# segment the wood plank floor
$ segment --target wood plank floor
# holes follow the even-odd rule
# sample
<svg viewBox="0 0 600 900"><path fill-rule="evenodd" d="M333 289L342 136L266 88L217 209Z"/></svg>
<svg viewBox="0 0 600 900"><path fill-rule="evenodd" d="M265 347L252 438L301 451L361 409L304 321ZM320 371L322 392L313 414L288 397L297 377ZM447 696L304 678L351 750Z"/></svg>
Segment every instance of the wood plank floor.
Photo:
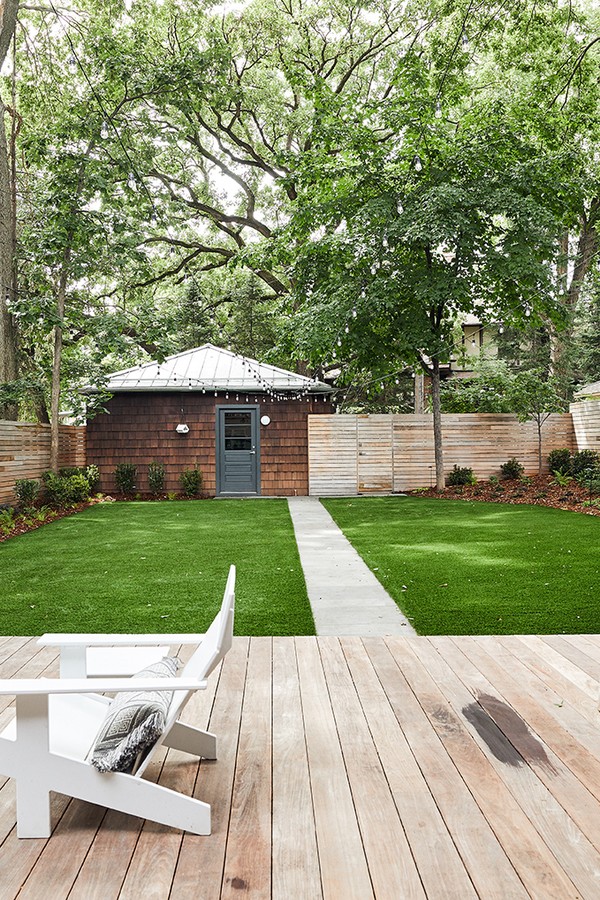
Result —
<svg viewBox="0 0 600 900"><path fill-rule="evenodd" d="M205 900L246 897L282 900L440 898L552 898L600 898L600 635L543 637L239 638L206 692L198 693L187 708L185 718L217 733L219 759L202 763L170 750L147 775L211 803L214 829L210 837L191 836L57 795L53 799L55 828L50 840L17 840L13 782L0 777L0 897L34 900L140 898ZM0 637L0 677L54 675L58 668L54 650L38 648L33 638ZM0 726L11 714L8 697L0 707Z"/></svg>

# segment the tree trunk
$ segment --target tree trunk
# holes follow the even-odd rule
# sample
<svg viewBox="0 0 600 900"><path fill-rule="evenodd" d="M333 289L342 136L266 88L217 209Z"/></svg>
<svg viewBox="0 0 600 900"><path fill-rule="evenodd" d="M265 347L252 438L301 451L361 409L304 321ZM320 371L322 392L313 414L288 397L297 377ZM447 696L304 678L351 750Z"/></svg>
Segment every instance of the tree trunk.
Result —
<svg viewBox="0 0 600 900"><path fill-rule="evenodd" d="M61 391L60 384L62 360L63 336L63 322L65 314L65 304L68 276L71 257L71 246L65 250L58 288L56 311L59 321L54 327L53 338L54 343L53 348L50 419L51 431L51 442L50 467L53 472L58 473L59 465L59 453L60 399Z"/></svg>
<svg viewBox="0 0 600 900"><path fill-rule="evenodd" d="M600 248L600 242L597 226L600 215L600 197L591 199L589 207L582 215L576 255L573 261L573 274L569 285L568 277L569 237L568 231L562 234L560 241L561 259L557 268L557 286L563 298L569 319L568 326L559 332L552 322L548 323L551 349L551 373L559 376L565 375L563 361L564 351L572 332L572 320L581 292L584 281Z"/></svg>
<svg viewBox="0 0 600 900"><path fill-rule="evenodd" d="M6 108L0 98L0 384L15 381L18 375L18 347L16 323L8 308L8 302L15 289L15 213L12 196L11 171L7 143L5 119ZM18 0L0 0L0 67L4 61L14 34L18 4ZM18 404L10 403L0 405L0 418L15 420L18 415Z"/></svg>
<svg viewBox="0 0 600 900"><path fill-rule="evenodd" d="M432 362L430 372L431 377L434 444L435 469L436 473L436 490L440 491L444 489L445 485L445 477L443 459L442 424L441 417L440 376L440 369L439 360L435 359Z"/></svg>
<svg viewBox="0 0 600 900"><path fill-rule="evenodd" d="M12 193L10 181L10 170L5 129L5 107L0 98L0 383L14 382L18 376L18 344L16 323L8 308L8 303L14 293L14 234ZM18 416L18 403L5 403L0 405L0 418L16 420Z"/></svg>
<svg viewBox="0 0 600 900"><path fill-rule="evenodd" d="M51 449L50 464L52 472L58 472L60 409L60 401L61 389L60 385L63 342L63 325L65 316L66 296L73 252L74 225L69 230L64 248L59 277L56 299L56 311L59 322L54 326L54 346L52 370L51 401L50 417L51 421ZM73 217L84 186L86 163L95 145L94 138L89 143L84 157L79 168L74 199L70 212Z"/></svg>
<svg viewBox="0 0 600 900"><path fill-rule="evenodd" d="M538 435L538 475L542 475L542 427L543 423L538 416L536 420Z"/></svg>

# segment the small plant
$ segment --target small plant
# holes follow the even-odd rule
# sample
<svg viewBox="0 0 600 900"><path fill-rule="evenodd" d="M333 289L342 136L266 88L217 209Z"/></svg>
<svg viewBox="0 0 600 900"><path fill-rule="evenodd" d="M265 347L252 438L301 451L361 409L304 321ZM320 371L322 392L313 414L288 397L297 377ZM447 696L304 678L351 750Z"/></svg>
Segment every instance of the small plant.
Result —
<svg viewBox="0 0 600 900"><path fill-rule="evenodd" d="M179 479L182 491L185 496L191 497L198 496L202 487L203 481L202 473L196 468L182 472Z"/></svg>
<svg viewBox="0 0 600 900"><path fill-rule="evenodd" d="M121 463L116 466L114 475L117 488L122 494L130 494L134 493L136 487L137 465L130 463Z"/></svg>
<svg viewBox="0 0 600 900"><path fill-rule="evenodd" d="M476 479L471 468L454 465L452 470L447 477L446 482L448 486L470 485L476 483Z"/></svg>
<svg viewBox="0 0 600 900"><path fill-rule="evenodd" d="M532 481L532 477L523 475L519 479L520 484L526 487L530 486L533 482Z"/></svg>
<svg viewBox="0 0 600 900"><path fill-rule="evenodd" d="M518 478L524 473L524 468L517 459L513 457L503 464L501 466L501 475L504 480L513 480Z"/></svg>
<svg viewBox="0 0 600 900"><path fill-rule="evenodd" d="M553 472L553 478L550 484L565 487L569 485L573 480L573 476L563 474L558 470Z"/></svg>
<svg viewBox="0 0 600 900"><path fill-rule="evenodd" d="M570 473L575 476L587 470L600 468L600 455L595 451L587 449L572 454Z"/></svg>
<svg viewBox="0 0 600 900"><path fill-rule="evenodd" d="M172 501L173 501L177 499L177 494L178 493L170 491L172 492L167 492L167 500Z"/></svg>
<svg viewBox="0 0 600 900"><path fill-rule="evenodd" d="M148 465L148 480L149 490L156 495L162 493L164 490L165 474L165 467L163 463L159 462L153 462Z"/></svg>
<svg viewBox="0 0 600 900"><path fill-rule="evenodd" d="M600 509L600 498L593 498L595 499L590 499L582 501L582 506L586 508L593 508Z"/></svg>
<svg viewBox="0 0 600 900"><path fill-rule="evenodd" d="M41 506L32 513L33 518L37 521L42 522L50 521L55 518L59 514L48 506Z"/></svg>
<svg viewBox="0 0 600 900"><path fill-rule="evenodd" d="M497 486L499 483L499 477L495 475L491 475L489 478L489 481L492 486Z"/></svg>
<svg viewBox="0 0 600 900"><path fill-rule="evenodd" d="M32 507L39 490L40 486L38 481L34 479L20 479L16 481L14 491L19 503L19 506L24 509L28 509Z"/></svg>
<svg viewBox="0 0 600 900"><path fill-rule="evenodd" d="M571 474L571 453L568 448L554 449L547 456L550 471L555 474L559 472L564 475Z"/></svg>
<svg viewBox="0 0 600 900"><path fill-rule="evenodd" d="M12 507L8 507L0 510L0 534L7 534L11 532L15 526L15 511Z"/></svg>
<svg viewBox="0 0 600 900"><path fill-rule="evenodd" d="M95 465L91 464L86 466L83 472L88 482L90 494L94 494L97 493L100 483L100 473L99 468Z"/></svg>

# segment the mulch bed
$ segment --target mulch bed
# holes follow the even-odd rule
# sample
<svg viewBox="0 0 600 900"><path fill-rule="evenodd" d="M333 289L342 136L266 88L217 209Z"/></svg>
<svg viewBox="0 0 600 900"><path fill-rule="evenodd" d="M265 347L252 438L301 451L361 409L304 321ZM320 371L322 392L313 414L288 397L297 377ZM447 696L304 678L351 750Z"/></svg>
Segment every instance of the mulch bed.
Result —
<svg viewBox="0 0 600 900"><path fill-rule="evenodd" d="M443 499L456 499L516 504L531 504L563 509L593 515L600 515L600 508L593 506L583 506L584 502L590 500L589 492L574 480L567 486L553 484L553 476L549 475L531 477L531 484L525 484L518 480L503 480L497 486L488 481L480 481L473 485L447 487L442 491L438 491L434 488L410 492L414 495Z"/></svg>
<svg viewBox="0 0 600 900"><path fill-rule="evenodd" d="M22 521L17 519L15 526L10 532L4 534L0 532L0 543L19 535L27 533L45 525L58 520L75 514L92 505L96 500L75 505L69 508L53 510L52 516L45 520L41 521Z"/></svg>

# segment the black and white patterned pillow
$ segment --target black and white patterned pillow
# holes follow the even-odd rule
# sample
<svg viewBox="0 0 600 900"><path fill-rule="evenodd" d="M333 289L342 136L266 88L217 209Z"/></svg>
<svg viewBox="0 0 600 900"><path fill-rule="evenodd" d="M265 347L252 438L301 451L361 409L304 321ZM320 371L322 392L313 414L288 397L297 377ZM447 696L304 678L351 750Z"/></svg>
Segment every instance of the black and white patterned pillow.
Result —
<svg viewBox="0 0 600 900"><path fill-rule="evenodd" d="M118 694L111 702L91 753L90 763L101 772L131 772L139 755L150 748L163 733L170 704L173 695L172 691L146 691L140 690ZM164 657L162 660L147 667L136 674L132 679L156 677L172 677L177 671L180 661L175 657Z"/></svg>

